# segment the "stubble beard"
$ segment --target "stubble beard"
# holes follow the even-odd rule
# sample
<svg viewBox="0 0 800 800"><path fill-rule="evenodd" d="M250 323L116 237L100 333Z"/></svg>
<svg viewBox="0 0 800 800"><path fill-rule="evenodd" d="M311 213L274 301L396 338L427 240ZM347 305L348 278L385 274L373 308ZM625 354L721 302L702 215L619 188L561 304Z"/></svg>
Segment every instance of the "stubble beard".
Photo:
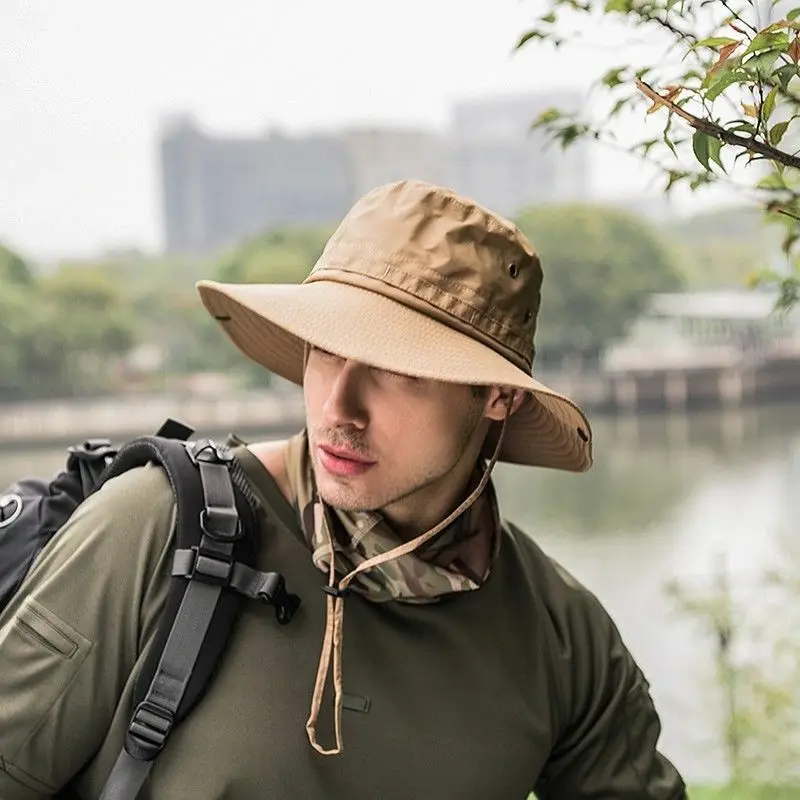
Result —
<svg viewBox="0 0 800 800"><path fill-rule="evenodd" d="M313 460L319 494L324 503L333 508L349 513L379 512L383 509L422 493L443 479L455 469L464 456L483 419L482 403L476 401L476 405L465 416L460 428L456 451L447 463L431 470L422 469L418 475L408 479L405 487L392 491L387 489L382 493L375 492L373 497L363 498L347 484L338 484L333 491L329 491L319 484L329 481L337 485L336 477L326 475L325 480L321 482L315 458ZM331 438L335 442L344 444L358 451L365 451L361 442L341 432Z"/></svg>

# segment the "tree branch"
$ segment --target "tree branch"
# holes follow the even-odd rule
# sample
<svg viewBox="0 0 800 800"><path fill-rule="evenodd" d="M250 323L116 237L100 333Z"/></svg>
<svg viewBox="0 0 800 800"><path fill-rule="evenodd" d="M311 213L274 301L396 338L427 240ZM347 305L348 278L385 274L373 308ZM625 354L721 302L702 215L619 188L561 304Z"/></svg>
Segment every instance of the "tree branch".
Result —
<svg viewBox="0 0 800 800"><path fill-rule="evenodd" d="M673 102L659 95L652 87L640 80L635 79L636 88L656 104L663 106L683 119L692 127L723 142L763 156L768 159L796 169L800 169L800 158L780 150L770 145L752 138L746 137L730 131L707 119L700 118L695 116Z"/></svg>
<svg viewBox="0 0 800 800"><path fill-rule="evenodd" d="M698 41L697 36L690 32L680 29L667 19L662 18L654 13L650 16L643 12L640 17L642 22L653 21L681 40L693 45Z"/></svg>
<svg viewBox="0 0 800 800"><path fill-rule="evenodd" d="M753 34L758 34L758 28L749 22L741 16L741 13L730 7L729 0L721 0L722 4L735 20L751 30Z"/></svg>

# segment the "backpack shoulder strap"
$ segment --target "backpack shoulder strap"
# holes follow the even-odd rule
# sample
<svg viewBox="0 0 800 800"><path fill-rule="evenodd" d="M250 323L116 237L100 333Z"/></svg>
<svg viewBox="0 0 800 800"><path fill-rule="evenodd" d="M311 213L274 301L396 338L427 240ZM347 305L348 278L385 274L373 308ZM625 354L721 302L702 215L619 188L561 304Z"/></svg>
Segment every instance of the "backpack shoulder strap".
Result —
<svg viewBox="0 0 800 800"><path fill-rule="evenodd" d="M258 598L274 605L279 623L290 622L300 600L286 591L283 576L256 570L257 521L254 496L230 450L207 439L186 444L156 437L144 437L124 445L107 472L106 480L142 463L157 462L165 469L177 503L176 542L171 582L161 623L153 646L135 683L134 710L123 747L102 794L101 800L134 800L145 782L154 760L163 749L172 729L188 715L211 683L244 597Z"/></svg>

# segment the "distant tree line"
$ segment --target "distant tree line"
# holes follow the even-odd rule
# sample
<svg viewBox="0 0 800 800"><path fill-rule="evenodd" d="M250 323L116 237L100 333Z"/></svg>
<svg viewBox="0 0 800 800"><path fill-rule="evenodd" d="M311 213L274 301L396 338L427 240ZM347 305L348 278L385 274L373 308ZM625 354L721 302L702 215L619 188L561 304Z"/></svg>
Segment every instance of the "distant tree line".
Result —
<svg viewBox="0 0 800 800"><path fill-rule="evenodd" d="M202 277L234 282L299 282L305 278L333 230L324 228L289 228L266 232L211 260L171 257L151 258L132 252L89 262L63 262L51 271L42 270L8 249L0 248L0 400L80 396L122 391L138 386L162 387L176 376L205 372L224 373L250 385L267 385L272 377L240 355L199 303L193 284ZM537 335L537 365L555 365L572 356L595 360L608 346L623 337L644 308L650 293L690 288L701 280L708 286L709 258L695 239L686 248L680 232L660 229L633 214L613 208L581 204L527 208L515 220L539 251L544 265L543 307ZM748 249L744 245L735 264L727 260L715 268L721 285L743 281ZM147 348L158 353L157 365L137 357Z"/></svg>

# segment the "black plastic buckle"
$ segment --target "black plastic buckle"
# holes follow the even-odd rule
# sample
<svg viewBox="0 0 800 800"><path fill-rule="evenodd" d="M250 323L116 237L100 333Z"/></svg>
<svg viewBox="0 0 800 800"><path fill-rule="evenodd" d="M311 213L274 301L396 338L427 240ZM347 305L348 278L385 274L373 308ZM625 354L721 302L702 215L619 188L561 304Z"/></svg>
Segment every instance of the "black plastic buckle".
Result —
<svg viewBox="0 0 800 800"><path fill-rule="evenodd" d="M231 507L206 507L200 513L199 520L200 530L216 541L225 543L236 541L242 538L244 534L237 510Z"/></svg>
<svg viewBox="0 0 800 800"><path fill-rule="evenodd" d="M287 591L283 586L279 593L273 600L273 605L275 609L276 619L279 624L284 625L290 622L293 618L301 603L300 597Z"/></svg>
<svg viewBox="0 0 800 800"><path fill-rule="evenodd" d="M209 463L226 464L232 462L234 457L232 451L225 444L219 444L211 439L201 439L186 443L186 449L193 463L197 465L201 462Z"/></svg>
<svg viewBox="0 0 800 800"><path fill-rule="evenodd" d="M344 598L350 595L351 591L349 587L343 589L333 586L325 585L321 587L323 592L327 594L336 598Z"/></svg>
<svg viewBox="0 0 800 800"><path fill-rule="evenodd" d="M144 699L135 710L128 731L128 740L125 745L131 755L142 760L149 761L154 759L163 748L174 724L174 714ZM136 752L130 752L132 748Z"/></svg>
<svg viewBox="0 0 800 800"><path fill-rule="evenodd" d="M211 555L201 552L199 547L192 545L191 550L195 555L186 578L195 579L212 584L225 586L229 585L234 563L233 559L226 559L217 555Z"/></svg>
<svg viewBox="0 0 800 800"><path fill-rule="evenodd" d="M286 624L291 621L301 603L300 597L287 591L284 577L277 573L269 573L268 579L258 592L258 598L273 606L275 610L276 618L279 624Z"/></svg>

